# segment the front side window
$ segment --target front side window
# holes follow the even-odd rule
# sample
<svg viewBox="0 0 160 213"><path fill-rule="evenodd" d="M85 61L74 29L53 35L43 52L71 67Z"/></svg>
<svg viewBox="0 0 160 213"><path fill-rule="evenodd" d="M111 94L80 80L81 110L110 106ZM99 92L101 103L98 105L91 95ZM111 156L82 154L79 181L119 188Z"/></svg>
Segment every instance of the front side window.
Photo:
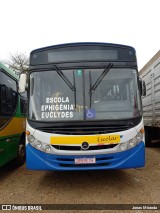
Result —
<svg viewBox="0 0 160 213"><path fill-rule="evenodd" d="M133 69L110 68L104 76L104 69L80 69L61 70L61 72L57 71L33 72L30 76L30 89L29 112L29 118L34 120L50 122L59 121L94 120L120 119L133 118L141 115L141 106L140 97L137 80L137 71Z"/></svg>

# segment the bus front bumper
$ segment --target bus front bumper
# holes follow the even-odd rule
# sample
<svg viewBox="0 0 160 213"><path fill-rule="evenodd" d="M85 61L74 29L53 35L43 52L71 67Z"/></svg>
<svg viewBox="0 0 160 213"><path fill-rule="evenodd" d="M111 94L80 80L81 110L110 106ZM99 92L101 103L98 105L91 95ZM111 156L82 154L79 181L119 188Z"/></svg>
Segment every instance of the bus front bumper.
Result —
<svg viewBox="0 0 160 213"><path fill-rule="evenodd" d="M131 149L121 152L110 154L104 154L92 155L92 154L84 156L70 155L57 155L45 153L38 150L34 148L29 144L26 146L26 151L27 155L26 160L26 165L27 169L36 170L43 170L64 171L85 170L99 170L116 169L135 168L140 167L144 167L145 163L145 146L143 142L141 142L135 147ZM83 157L90 158L95 158L97 163L93 164L75 164L75 158L85 158Z"/></svg>

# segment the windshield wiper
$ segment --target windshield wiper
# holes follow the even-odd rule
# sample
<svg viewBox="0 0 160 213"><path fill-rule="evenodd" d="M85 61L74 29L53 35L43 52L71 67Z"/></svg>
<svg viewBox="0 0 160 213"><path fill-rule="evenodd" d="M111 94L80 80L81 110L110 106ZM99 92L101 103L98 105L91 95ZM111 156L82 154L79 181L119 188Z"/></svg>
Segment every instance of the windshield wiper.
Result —
<svg viewBox="0 0 160 213"><path fill-rule="evenodd" d="M65 82L70 88L72 91L75 91L76 89L74 85L72 85L72 83L70 81L63 73L57 65L54 65L54 67L56 71L59 75Z"/></svg>
<svg viewBox="0 0 160 213"><path fill-rule="evenodd" d="M93 85L92 87L91 77L91 73L89 73L90 85L90 92L89 90L90 98L90 109L91 107L92 96L94 92L103 79L106 75L113 65L114 64L110 63L108 65L100 75L96 81Z"/></svg>
<svg viewBox="0 0 160 213"><path fill-rule="evenodd" d="M114 64L110 63L109 64L104 70L100 76L99 76L97 80L94 84L93 87L92 85L90 89L92 94L93 94L93 93L96 89L99 84L100 84L102 80L108 72L113 65Z"/></svg>
<svg viewBox="0 0 160 213"><path fill-rule="evenodd" d="M73 92L74 91L75 106L76 109L76 90L75 77L74 70L73 73L73 77L74 85L72 85L72 84L69 79L68 79L66 75L64 75L60 68L56 65L54 65L54 67L56 71L59 75L70 88Z"/></svg>

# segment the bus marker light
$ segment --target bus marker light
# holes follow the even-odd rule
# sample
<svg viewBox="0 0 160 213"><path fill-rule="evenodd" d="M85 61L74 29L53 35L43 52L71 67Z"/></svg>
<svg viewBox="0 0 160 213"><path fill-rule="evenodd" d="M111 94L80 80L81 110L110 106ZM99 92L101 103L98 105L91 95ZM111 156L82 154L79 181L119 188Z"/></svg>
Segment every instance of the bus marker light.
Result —
<svg viewBox="0 0 160 213"><path fill-rule="evenodd" d="M28 131L26 131L26 135L29 136L30 134L30 132Z"/></svg>
<svg viewBox="0 0 160 213"><path fill-rule="evenodd" d="M142 133L144 133L144 128L143 128L139 131Z"/></svg>

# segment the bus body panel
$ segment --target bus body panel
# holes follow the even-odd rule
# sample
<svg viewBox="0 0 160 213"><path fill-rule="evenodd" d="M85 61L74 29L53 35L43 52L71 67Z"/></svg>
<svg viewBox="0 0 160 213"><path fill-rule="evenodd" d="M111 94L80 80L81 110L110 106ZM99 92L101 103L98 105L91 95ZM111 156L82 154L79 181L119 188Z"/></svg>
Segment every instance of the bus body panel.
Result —
<svg viewBox="0 0 160 213"><path fill-rule="evenodd" d="M139 125L133 128L126 131L113 133L121 136L120 142L115 148L109 149L91 150L73 151L57 150L53 148L52 153L46 153L36 149L28 143L27 137L26 140L26 165L27 169L36 170L56 170L60 171L79 170L86 170L111 169L130 168L143 167L145 164L145 159L144 138L137 146L127 150L123 151L117 148L121 143L127 142L131 139L135 137L138 132L143 128L143 118ZM34 136L38 140L51 145L52 137L54 141L54 135L49 133L45 133L34 129L27 124L27 131ZM77 158L96 158L96 164L75 165L74 160ZM87 140L90 137L87 135L83 135L82 138ZM63 137L67 137L67 135L63 135ZM69 141L67 145L70 145ZM109 135L114 135L112 134L106 134ZM74 138L74 134L72 137Z"/></svg>
<svg viewBox="0 0 160 213"><path fill-rule="evenodd" d="M8 162L13 159L16 158L17 154L17 150L20 138L20 137L19 133L18 135L11 135L4 137L0 138L0 166L4 165L7 161Z"/></svg>
<svg viewBox="0 0 160 213"><path fill-rule="evenodd" d="M87 170L99 170L116 169L135 168L139 167L143 167L145 164L144 142L142 142L137 146L135 147L131 150L129 150L122 152L111 154L93 155L85 156L88 157L96 157L96 164L92 165L88 164L77 166L74 163L74 161L75 157L83 157L80 155L81 156L71 156L56 155L44 153L34 148L30 145L28 144L26 148L27 157L26 160L26 165L27 169L36 170L56 170L60 171Z"/></svg>
<svg viewBox="0 0 160 213"><path fill-rule="evenodd" d="M25 118L21 117L22 118L14 117L7 125L7 126L3 128L0 132L0 166L4 165L7 162L15 158L16 158L17 154L18 146L20 139L20 138L22 134L25 130Z"/></svg>
<svg viewBox="0 0 160 213"><path fill-rule="evenodd" d="M23 131L24 133L25 127L25 118L21 117L17 118L19 117L15 117L13 118L12 118L10 122L0 131L0 135L1 137L8 136L14 137L13 136L18 134L20 135Z"/></svg>
<svg viewBox="0 0 160 213"><path fill-rule="evenodd" d="M7 111L4 115L4 112L0 113L0 125L1 123L0 132L0 166L2 166L12 160L17 158L18 153L18 149L21 138L25 133L25 119L25 114L22 114L21 103L21 99L17 92L16 106L14 112L11 113L13 114L7 114ZM2 74L3 78L5 75L5 80L8 81L12 80L17 86L18 76L16 75L9 69L2 64L0 62L0 75L2 72L3 76ZM2 103L0 103L2 107L6 107L6 103L3 102L7 102L7 100L3 99ZM1 86L5 85L5 81L1 81L0 84ZM9 85L5 87L8 89L9 88L10 90ZM0 95L2 96L2 92ZM7 94L6 96L5 98L7 98Z"/></svg>

